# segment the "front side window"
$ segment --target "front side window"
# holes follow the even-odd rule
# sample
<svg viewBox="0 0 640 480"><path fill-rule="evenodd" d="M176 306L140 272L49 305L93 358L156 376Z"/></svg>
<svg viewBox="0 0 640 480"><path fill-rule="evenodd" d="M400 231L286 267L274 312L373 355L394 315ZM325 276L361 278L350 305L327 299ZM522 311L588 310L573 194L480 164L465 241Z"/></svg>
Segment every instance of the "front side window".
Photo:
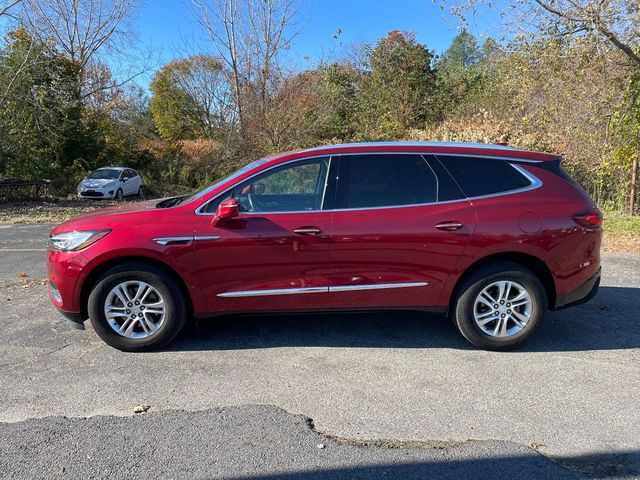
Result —
<svg viewBox="0 0 640 480"><path fill-rule="evenodd" d="M249 213L288 212L298 212L320 210L322 206L323 197L329 166L329 157L298 161L275 168L239 183L232 190L209 202L203 212L213 213L221 201L228 198L234 198L238 201L241 211Z"/></svg>
<svg viewBox="0 0 640 480"><path fill-rule="evenodd" d="M372 154L344 156L341 160L340 187L337 203L340 208L366 208L423 204L435 202L438 196L438 181L433 171L423 156L410 154Z"/></svg>

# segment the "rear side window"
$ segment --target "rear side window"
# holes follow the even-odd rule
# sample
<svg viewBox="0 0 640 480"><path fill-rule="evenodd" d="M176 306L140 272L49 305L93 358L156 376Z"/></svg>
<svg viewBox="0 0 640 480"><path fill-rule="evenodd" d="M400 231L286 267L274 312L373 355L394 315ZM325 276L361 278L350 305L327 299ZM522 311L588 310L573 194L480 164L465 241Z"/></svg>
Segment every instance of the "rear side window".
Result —
<svg viewBox="0 0 640 480"><path fill-rule="evenodd" d="M437 201L438 182L433 171L425 159L420 155L387 154L381 155L357 155L345 156L341 157L340 187L337 203L337 208L366 208L420 204L433 202Z"/></svg>
<svg viewBox="0 0 640 480"><path fill-rule="evenodd" d="M475 197L509 191L531 186L530 180L517 170L505 160L476 157L438 155L438 158L451 174L467 197Z"/></svg>

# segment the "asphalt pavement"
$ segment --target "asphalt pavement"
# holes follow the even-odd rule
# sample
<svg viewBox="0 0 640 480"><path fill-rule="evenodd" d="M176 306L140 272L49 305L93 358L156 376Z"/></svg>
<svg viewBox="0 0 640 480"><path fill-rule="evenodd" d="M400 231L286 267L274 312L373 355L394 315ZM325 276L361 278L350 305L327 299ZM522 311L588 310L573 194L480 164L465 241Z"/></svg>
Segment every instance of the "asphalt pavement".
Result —
<svg viewBox="0 0 640 480"><path fill-rule="evenodd" d="M446 320L417 313L395 313L229 316L188 326L171 347L159 352L136 354L119 352L102 343L90 327L85 331L70 330L46 297L44 254L49 226L0 226L0 478L46 478L64 474L69 478L191 477L196 478L459 478L472 475L476 478L639 478L640 468L640 256L604 254L602 290L590 303L550 314L534 342L518 352L498 353L476 350L465 341ZM134 414L138 405L150 406L146 413Z"/></svg>

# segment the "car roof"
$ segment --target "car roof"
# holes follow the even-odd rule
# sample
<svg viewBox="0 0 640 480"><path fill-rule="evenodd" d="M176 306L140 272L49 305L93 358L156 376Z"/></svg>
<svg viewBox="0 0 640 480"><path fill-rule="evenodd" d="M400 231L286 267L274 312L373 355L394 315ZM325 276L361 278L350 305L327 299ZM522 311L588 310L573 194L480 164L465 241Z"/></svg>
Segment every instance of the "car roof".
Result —
<svg viewBox="0 0 640 480"><path fill-rule="evenodd" d="M135 170L129 167L124 167L114 166L112 167L101 167L95 170L109 169L114 170L120 170L120 171L128 169Z"/></svg>
<svg viewBox="0 0 640 480"><path fill-rule="evenodd" d="M483 143L445 142L405 141L385 142L347 143L342 144L326 145L307 149L276 154L265 158L266 162L261 166L265 168L280 163L295 159L310 157L315 154L324 155L331 155L365 153L426 153L491 157L535 162L557 160L561 158L558 154L543 153L518 149L504 145Z"/></svg>
<svg viewBox="0 0 640 480"><path fill-rule="evenodd" d="M447 147L468 148L516 150L512 147L501 144L475 143L471 142L448 142L426 141L391 141L387 142L362 142L346 143L321 146L308 149L305 151L310 151L337 148L370 147L399 147L410 146L430 148L433 147Z"/></svg>

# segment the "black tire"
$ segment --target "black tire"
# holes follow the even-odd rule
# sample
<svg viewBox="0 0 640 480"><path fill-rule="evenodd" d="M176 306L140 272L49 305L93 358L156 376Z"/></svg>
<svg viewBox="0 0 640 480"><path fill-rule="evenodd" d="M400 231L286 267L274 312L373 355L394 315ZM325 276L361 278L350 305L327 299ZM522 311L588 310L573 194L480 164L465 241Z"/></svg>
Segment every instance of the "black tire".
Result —
<svg viewBox="0 0 640 480"><path fill-rule="evenodd" d="M142 263L132 262L115 267L107 271L98 279L89 296L88 303L88 309L89 317L94 329L101 339L114 348L124 351L143 351L157 349L170 343L182 329L188 316L188 308L184 293L171 275L158 268ZM156 289L164 301L165 311L165 317L158 330L146 338L129 338L119 334L108 323L104 310L105 303L109 294L114 287L125 281L143 281Z"/></svg>
<svg viewBox="0 0 640 480"><path fill-rule="evenodd" d="M457 290L457 294L453 304L453 319L458 329L467 340L477 347L488 350L500 351L514 349L525 344L533 337L541 325L548 309L548 300L546 290L537 276L526 268L516 263L504 261L498 261L479 268L463 281ZM493 336L483 331L474 318L475 300L485 287L502 280L515 282L524 288L531 298L531 314L528 321L520 331L508 336ZM497 323L489 324L488 328Z"/></svg>
<svg viewBox="0 0 640 480"><path fill-rule="evenodd" d="M138 194L137 195L139 200L144 200L145 196L144 195L144 190L142 186L140 186L138 190Z"/></svg>
<svg viewBox="0 0 640 480"><path fill-rule="evenodd" d="M116 192L115 199L117 201L123 201L123 193L122 189L118 189Z"/></svg>

